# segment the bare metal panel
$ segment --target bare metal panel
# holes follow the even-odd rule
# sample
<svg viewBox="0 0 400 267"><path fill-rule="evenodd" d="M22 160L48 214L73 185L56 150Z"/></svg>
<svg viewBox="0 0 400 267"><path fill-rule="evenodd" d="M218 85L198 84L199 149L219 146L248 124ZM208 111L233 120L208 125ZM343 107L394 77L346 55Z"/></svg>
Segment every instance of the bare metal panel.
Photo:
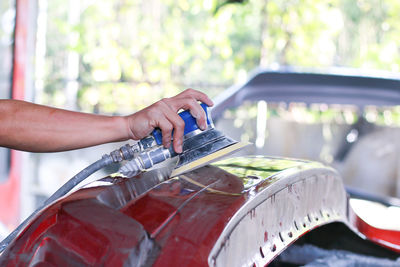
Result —
<svg viewBox="0 0 400 267"><path fill-rule="evenodd" d="M293 242L301 236L316 227L328 223L337 221L346 223L346 194L341 180L337 173L332 169L321 166L314 166L305 164L276 175L274 182L262 191L252 196L232 218L217 241L209 255L208 262L210 266L263 266L271 261Z"/></svg>

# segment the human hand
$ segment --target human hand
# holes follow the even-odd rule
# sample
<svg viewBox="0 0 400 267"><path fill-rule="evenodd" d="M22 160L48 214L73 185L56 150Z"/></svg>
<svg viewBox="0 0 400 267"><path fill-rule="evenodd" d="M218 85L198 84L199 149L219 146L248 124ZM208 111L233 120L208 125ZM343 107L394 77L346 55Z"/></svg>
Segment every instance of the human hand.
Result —
<svg viewBox="0 0 400 267"><path fill-rule="evenodd" d="M164 147L169 148L171 144L172 130L174 130L173 145L175 152L180 153L182 152L182 148L184 128L184 122L180 116L177 113L180 109L189 110L191 114L195 119L200 129L204 130L207 128L206 119L206 114L198 102L201 101L209 106L213 106L213 103L206 94L192 89L188 89L171 98L165 98L155 103L150 106L131 115L125 117L127 124L129 137L135 140L141 139L147 136L152 132L154 128L160 128L162 132L162 140Z"/></svg>

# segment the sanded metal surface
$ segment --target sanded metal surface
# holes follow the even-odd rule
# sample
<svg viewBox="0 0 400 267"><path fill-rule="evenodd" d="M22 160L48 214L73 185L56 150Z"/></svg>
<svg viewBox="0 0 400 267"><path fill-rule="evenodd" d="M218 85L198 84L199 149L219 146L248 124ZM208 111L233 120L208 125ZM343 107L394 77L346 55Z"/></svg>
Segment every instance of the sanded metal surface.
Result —
<svg viewBox="0 0 400 267"><path fill-rule="evenodd" d="M263 266L269 263L287 247L302 235L316 227L334 221L346 222L346 194L341 180L335 170L312 164L304 164L270 178L275 181L270 185L258 191L251 189L249 193L249 199L231 219L219 237L209 256L208 260L209 266L255 266Z"/></svg>

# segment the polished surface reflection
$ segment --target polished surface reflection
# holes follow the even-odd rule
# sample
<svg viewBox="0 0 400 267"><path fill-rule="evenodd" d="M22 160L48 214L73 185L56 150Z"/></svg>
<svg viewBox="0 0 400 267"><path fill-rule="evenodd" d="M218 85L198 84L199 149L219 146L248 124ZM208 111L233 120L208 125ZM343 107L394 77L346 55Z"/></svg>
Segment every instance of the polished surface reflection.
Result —
<svg viewBox="0 0 400 267"><path fill-rule="evenodd" d="M212 165L217 167L230 173L237 176L243 183L244 189L248 189L255 185L256 185L263 181L268 179L275 174L284 170L295 167L299 166L305 163L305 161L292 160L286 159L282 159L260 156L254 156L252 157L239 157L223 160L213 164Z"/></svg>

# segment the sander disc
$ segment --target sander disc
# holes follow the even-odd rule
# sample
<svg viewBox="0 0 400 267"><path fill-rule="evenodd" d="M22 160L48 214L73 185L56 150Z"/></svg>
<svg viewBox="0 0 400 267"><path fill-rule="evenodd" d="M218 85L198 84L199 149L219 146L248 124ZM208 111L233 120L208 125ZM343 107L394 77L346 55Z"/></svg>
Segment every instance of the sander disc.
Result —
<svg viewBox="0 0 400 267"><path fill-rule="evenodd" d="M248 143L238 142L233 144L209 154L195 160L187 163L181 166L179 166L172 171L171 178L190 171L208 164L222 158L223 157L231 154L243 148L248 145L250 144Z"/></svg>

